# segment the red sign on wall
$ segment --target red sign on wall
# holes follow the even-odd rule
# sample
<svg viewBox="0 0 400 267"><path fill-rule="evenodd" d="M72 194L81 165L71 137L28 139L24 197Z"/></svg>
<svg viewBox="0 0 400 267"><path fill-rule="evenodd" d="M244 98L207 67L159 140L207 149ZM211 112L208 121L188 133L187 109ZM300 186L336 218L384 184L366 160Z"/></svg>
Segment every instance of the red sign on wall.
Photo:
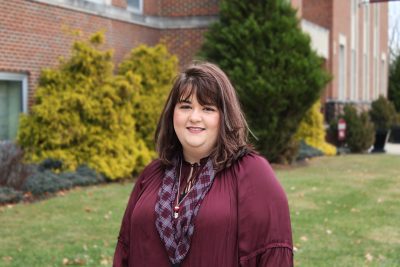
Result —
<svg viewBox="0 0 400 267"><path fill-rule="evenodd" d="M339 141L343 141L346 137L346 121L342 118L340 118L338 122L338 139Z"/></svg>

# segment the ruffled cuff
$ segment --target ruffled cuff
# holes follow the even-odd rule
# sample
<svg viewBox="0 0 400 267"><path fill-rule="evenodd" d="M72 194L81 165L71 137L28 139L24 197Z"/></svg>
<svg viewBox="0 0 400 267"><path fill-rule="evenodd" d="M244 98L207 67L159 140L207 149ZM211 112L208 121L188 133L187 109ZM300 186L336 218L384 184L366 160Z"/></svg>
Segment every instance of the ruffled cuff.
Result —
<svg viewBox="0 0 400 267"><path fill-rule="evenodd" d="M240 266L243 267L293 267L293 251L291 245L286 243L272 243L247 255L240 258Z"/></svg>

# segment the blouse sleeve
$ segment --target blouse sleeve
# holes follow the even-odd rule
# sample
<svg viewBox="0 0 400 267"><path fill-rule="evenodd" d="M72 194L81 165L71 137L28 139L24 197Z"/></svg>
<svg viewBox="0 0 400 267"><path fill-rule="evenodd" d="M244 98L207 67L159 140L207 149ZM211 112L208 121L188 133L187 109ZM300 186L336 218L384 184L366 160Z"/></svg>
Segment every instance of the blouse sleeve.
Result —
<svg viewBox="0 0 400 267"><path fill-rule="evenodd" d="M138 178L133 189L128 202L122 221L115 252L113 262L113 267L123 267L128 266L129 260L130 233L131 220L130 220L132 213L137 201L139 198L142 191L143 185L143 180L148 176L152 169L154 169L155 162L154 160L151 164L146 167Z"/></svg>
<svg viewBox="0 0 400 267"><path fill-rule="evenodd" d="M252 155L245 156L238 166L238 225L239 259L241 267L273 267L271 266L289 267L293 266L292 237L290 218L288 203L285 193L268 162L260 156L251 154Z"/></svg>

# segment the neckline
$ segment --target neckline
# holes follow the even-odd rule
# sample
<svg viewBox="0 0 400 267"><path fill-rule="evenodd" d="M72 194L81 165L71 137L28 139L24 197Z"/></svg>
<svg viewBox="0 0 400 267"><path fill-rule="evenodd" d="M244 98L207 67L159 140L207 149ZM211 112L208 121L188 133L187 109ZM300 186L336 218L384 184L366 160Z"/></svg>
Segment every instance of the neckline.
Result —
<svg viewBox="0 0 400 267"><path fill-rule="evenodd" d="M203 158L201 158L199 162L191 163L189 161L185 160L185 157L183 155L183 151L181 151L180 156L181 156L181 160L184 166L194 167L197 166L197 167L206 165L207 162L210 157L210 155L208 155Z"/></svg>
<svg viewBox="0 0 400 267"><path fill-rule="evenodd" d="M207 162L210 157L211 156L207 156L205 157L200 159L200 162L191 163L185 160L183 156L183 153L182 155L182 161L185 166L193 166L191 167L198 166L204 166Z"/></svg>

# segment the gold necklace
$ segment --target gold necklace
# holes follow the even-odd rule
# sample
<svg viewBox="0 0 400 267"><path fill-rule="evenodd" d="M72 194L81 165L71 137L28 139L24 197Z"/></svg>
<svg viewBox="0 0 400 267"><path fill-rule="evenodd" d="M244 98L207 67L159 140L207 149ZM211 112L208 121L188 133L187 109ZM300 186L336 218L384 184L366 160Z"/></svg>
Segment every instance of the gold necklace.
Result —
<svg viewBox="0 0 400 267"><path fill-rule="evenodd" d="M180 205L189 193L193 188L194 187L193 184L193 167L194 163L191 167L191 171L189 177L190 179L191 180L186 182L188 183L184 190L185 194L183 198L180 200L179 201L180 195L180 187L182 168L182 164L183 160L181 160L180 165L178 181L177 196L176 194L175 204L173 210L173 216L176 220L179 217Z"/></svg>
<svg viewBox="0 0 400 267"><path fill-rule="evenodd" d="M175 205L173 209L173 216L176 220L178 218L179 214L180 207L179 206L179 199L180 183L181 177L182 165L182 161L184 160L181 160L180 165L178 181L177 195L175 201Z"/></svg>

